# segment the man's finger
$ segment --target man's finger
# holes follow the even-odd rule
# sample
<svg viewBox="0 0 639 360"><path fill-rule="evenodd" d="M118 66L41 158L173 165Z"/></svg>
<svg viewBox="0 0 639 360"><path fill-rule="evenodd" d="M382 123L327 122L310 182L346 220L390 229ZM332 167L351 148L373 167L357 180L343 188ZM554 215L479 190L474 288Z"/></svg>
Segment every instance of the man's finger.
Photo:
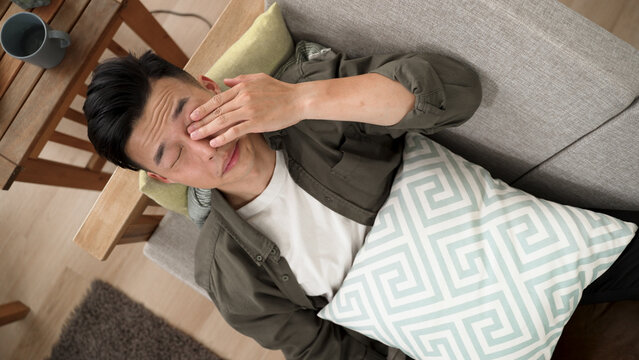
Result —
<svg viewBox="0 0 639 360"><path fill-rule="evenodd" d="M224 79L223 81L225 85L231 88L232 88L238 84L244 82L249 81L255 78L257 74L243 74L230 79Z"/></svg>
<svg viewBox="0 0 639 360"><path fill-rule="evenodd" d="M199 129L200 129L211 123L216 121L218 117L236 110L241 107L235 101L229 101L211 112L203 118L201 120L192 122L187 128L187 133L192 134ZM201 131L194 135L193 139L199 139L213 134L206 131Z"/></svg>
<svg viewBox="0 0 639 360"><path fill-rule="evenodd" d="M245 79L243 75L241 75L234 78L228 79L224 79L223 81L225 85L231 88L232 88L236 85L244 81L244 79Z"/></svg>
<svg viewBox="0 0 639 360"><path fill-rule="evenodd" d="M195 109L190 115L191 121L196 121L200 120L217 108L232 100L237 94L237 90L230 89L230 90L221 93L214 96L204 104Z"/></svg>
<svg viewBox="0 0 639 360"><path fill-rule="evenodd" d="M230 128L210 141L210 147L220 147L250 132L251 123L248 121L244 121Z"/></svg>
<svg viewBox="0 0 639 360"><path fill-rule="evenodd" d="M224 129L234 125L239 122L246 120L246 117L241 114L243 113L239 110L236 110L224 113L208 123L204 125L195 131L190 133L190 135L193 140L198 140L210 136L214 136L218 132Z"/></svg>
<svg viewBox="0 0 639 360"><path fill-rule="evenodd" d="M187 128L187 132L190 134L208 124L224 113L229 111L228 107L231 103L228 103L218 107L203 118L198 121L193 121Z"/></svg>

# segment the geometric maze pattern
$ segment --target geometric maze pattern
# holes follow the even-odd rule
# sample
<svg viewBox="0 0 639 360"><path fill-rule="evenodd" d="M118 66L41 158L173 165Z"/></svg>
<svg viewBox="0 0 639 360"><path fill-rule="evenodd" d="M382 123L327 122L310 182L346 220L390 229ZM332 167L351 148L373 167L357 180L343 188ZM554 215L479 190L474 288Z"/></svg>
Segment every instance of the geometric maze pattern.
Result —
<svg viewBox="0 0 639 360"><path fill-rule="evenodd" d="M416 359L549 359L563 329L579 302L583 289L609 268L632 238L637 226L606 215L542 200L492 178L486 170L467 161L422 135L410 133L406 137L403 164L398 173L389 196L344 282L332 301L319 313L320 317L357 331L399 349Z"/></svg>

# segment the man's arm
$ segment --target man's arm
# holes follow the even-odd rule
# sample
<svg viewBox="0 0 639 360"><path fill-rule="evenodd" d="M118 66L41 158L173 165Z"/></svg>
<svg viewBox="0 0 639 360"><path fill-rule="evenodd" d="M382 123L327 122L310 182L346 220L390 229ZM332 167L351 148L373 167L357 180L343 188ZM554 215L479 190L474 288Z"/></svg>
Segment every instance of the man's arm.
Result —
<svg viewBox="0 0 639 360"><path fill-rule="evenodd" d="M300 64L299 76L279 81L263 74L243 75L225 82L231 89L214 97L195 111L191 118L195 121L188 129L194 139L205 138L222 130L228 129L212 141L212 146L220 146L246 133L275 131L291 126L304 119L320 119L358 122L367 125L369 131L376 132L375 126L393 127L399 130L424 130L429 134L444 127L458 125L469 118L477 108L481 99L481 87L476 74L458 62L443 56L420 54L398 55L381 55L347 60L340 54L327 61L311 61Z"/></svg>
<svg viewBox="0 0 639 360"><path fill-rule="evenodd" d="M394 126L415 106L415 95L409 91L397 81L376 73L370 73L342 78L306 82L297 84L299 115L302 119L318 119L357 122L382 126Z"/></svg>
<svg viewBox="0 0 639 360"><path fill-rule="evenodd" d="M351 121L383 126L396 125L414 106L415 96L398 82L378 74L367 74L349 77L293 84L282 82L265 74L240 75L225 82L231 89L214 97L196 110L202 114L210 114L197 123L189 126L189 131L198 130L197 135L191 137L196 140L207 137L227 128L226 133L217 136L215 146L221 146L247 133L275 131L294 125L304 119L314 119ZM194 115L193 120L201 117Z"/></svg>
<svg viewBox="0 0 639 360"><path fill-rule="evenodd" d="M385 360L386 357L371 347L372 341L359 334L355 334L340 326L318 317L316 311L302 308L293 304L290 300L283 298L271 298L266 301L261 301L259 312L250 311L245 308L240 311L231 310L223 306L220 311L226 322L239 332L252 338L265 348L282 350L286 358L291 360L298 359L370 360Z"/></svg>
<svg viewBox="0 0 639 360"><path fill-rule="evenodd" d="M337 54L324 61L311 61L302 63L300 67L302 76L296 80L289 71L281 80L299 82L311 82L332 77L352 77L364 73L380 74L400 85L416 97L413 106L400 120L392 125L367 121L359 122L364 132L373 135L390 135L397 138L408 131L415 131L430 135L447 127L458 126L470 119L479 106L482 98L482 90L478 75L463 63L442 55L422 53L398 54L376 55L360 58L346 59L343 54Z"/></svg>

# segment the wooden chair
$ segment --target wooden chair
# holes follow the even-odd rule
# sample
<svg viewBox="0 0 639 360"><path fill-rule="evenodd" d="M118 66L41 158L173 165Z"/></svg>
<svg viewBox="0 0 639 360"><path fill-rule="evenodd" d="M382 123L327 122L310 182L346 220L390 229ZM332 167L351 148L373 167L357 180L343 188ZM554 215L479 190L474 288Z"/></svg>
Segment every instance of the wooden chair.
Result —
<svg viewBox="0 0 639 360"><path fill-rule="evenodd" d="M74 238L76 244L98 259L105 260L116 245L147 240L156 228L162 216L143 215L144 210L150 203L150 199L138 190L138 173L118 168L108 182ZM231 0L222 14L184 68L188 72L194 75L204 74L217 59L225 52L228 47L240 38L253 22L255 18L263 12L265 3L261 0Z"/></svg>
<svg viewBox="0 0 639 360"><path fill-rule="evenodd" d="M56 131L56 127L63 117L86 126L84 114L69 107L77 94L85 97L87 89L85 82L106 48L118 56L127 55L126 51L112 39L121 24L125 23L157 53L169 61L181 67L185 65L188 58L139 0L52 0L50 5L32 10L54 28L69 32L72 42L61 64L51 69L45 70L0 52L0 155L0 184L4 190L8 190L14 181L18 181L95 190L102 190L111 174L102 171L105 160L96 154L91 143ZM94 154L84 167L80 167L39 158L41 151L49 140ZM1 23L14 14L23 10L8 0L0 0Z"/></svg>

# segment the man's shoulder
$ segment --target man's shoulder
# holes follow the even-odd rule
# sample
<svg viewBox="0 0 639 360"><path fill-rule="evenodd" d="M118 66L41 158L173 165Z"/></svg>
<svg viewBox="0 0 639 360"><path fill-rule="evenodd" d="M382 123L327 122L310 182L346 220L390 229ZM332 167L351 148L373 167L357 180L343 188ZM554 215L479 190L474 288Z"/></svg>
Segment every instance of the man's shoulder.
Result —
<svg viewBox="0 0 639 360"><path fill-rule="evenodd" d="M308 41L300 41L296 44L294 52L276 71L273 75L273 77L284 82L295 83L302 81L304 77L304 73L302 69L302 64L311 61L317 61L328 60L338 55L332 51L332 49L323 45Z"/></svg>

